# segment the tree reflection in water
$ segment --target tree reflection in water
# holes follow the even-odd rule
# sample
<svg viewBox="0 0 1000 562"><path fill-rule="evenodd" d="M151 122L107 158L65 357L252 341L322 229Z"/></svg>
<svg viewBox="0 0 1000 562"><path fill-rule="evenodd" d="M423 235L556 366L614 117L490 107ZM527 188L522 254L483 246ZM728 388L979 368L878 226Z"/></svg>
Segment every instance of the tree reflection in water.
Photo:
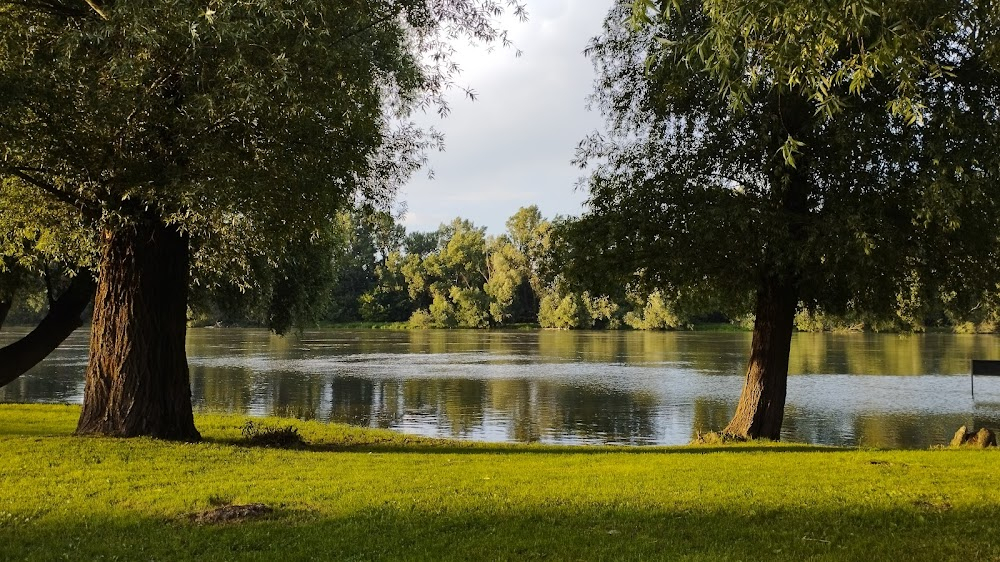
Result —
<svg viewBox="0 0 1000 562"><path fill-rule="evenodd" d="M316 331L282 339L258 330L190 330L188 341L194 399L202 410L285 416L341 422L446 437L529 442L655 444L687 443L696 432L721 428L731 415L740 387L750 334L740 333L411 331ZM1000 340L994 336L934 334L907 336L875 334L795 334L790 360L791 373L784 439L839 445L919 447L946 442L960 424L1000 426L1000 380L977 381L978 403L970 399L966 376L970 358L1000 359ZM88 336L81 332L30 374L0 390L0 400L10 402L80 402ZM9 339L19 335L14 329L1 335Z"/></svg>

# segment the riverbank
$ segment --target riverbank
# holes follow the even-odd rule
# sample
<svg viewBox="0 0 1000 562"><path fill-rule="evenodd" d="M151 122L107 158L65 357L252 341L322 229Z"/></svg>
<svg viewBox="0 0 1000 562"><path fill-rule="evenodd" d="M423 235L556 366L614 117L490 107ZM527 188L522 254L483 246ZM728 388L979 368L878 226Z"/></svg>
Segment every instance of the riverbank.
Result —
<svg viewBox="0 0 1000 562"><path fill-rule="evenodd" d="M346 323L320 323L320 329L345 330L450 330L446 328L414 327L408 322L350 322ZM669 331L692 332L752 332L752 327L729 323L700 323ZM516 323L488 329L472 329L470 330L517 331L531 331L550 330L561 331L553 328L542 328L538 323ZM641 332L645 330L636 330L626 327L614 329L600 329L588 331L631 332ZM654 332L663 330L649 330Z"/></svg>
<svg viewBox="0 0 1000 562"><path fill-rule="evenodd" d="M238 416L200 415L196 421L206 441L196 444L72 437L77 407L3 405L0 416L0 558L12 560L85 559L204 560L539 559L580 560L621 559L852 559L981 560L1000 557L993 525L1000 513L1000 492L994 484L999 455L996 451L946 450L910 451L844 450L778 444L667 448L563 447L462 443L418 438L385 431L285 420L266 420L263 425L294 424L308 445L290 450L245 446L240 428L247 420ZM195 521L191 516L232 504L258 503L273 509L258 519L215 524Z"/></svg>

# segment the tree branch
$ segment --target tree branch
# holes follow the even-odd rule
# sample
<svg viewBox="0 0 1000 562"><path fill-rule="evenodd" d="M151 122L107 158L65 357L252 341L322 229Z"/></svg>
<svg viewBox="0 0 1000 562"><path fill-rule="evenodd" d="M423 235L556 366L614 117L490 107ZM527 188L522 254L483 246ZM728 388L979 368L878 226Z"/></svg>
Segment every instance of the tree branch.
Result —
<svg viewBox="0 0 1000 562"><path fill-rule="evenodd" d="M0 388L15 380L40 362L59 346L73 331L83 325L81 315L93 301L96 286L90 271L81 271L73 279L68 289L54 301L45 317L34 330L19 340L0 349Z"/></svg>
<svg viewBox="0 0 1000 562"><path fill-rule="evenodd" d="M104 20L108 20L109 18L107 13L97 4L92 0L85 0L88 5Z"/></svg>
<svg viewBox="0 0 1000 562"><path fill-rule="evenodd" d="M204 135L208 135L224 129L232 122L235 122L237 116L236 112L232 112L227 115L217 120L202 130L194 134L192 138L198 138Z"/></svg>
<svg viewBox="0 0 1000 562"><path fill-rule="evenodd" d="M87 217L93 217L100 214L98 209L91 203L64 191L50 184L25 173L25 168L8 167L3 171L20 179L48 193L60 201L81 210Z"/></svg>
<svg viewBox="0 0 1000 562"><path fill-rule="evenodd" d="M393 19L399 15L398 11L394 11L388 15L371 21L369 24L343 35L335 42L338 44L370 30Z"/></svg>

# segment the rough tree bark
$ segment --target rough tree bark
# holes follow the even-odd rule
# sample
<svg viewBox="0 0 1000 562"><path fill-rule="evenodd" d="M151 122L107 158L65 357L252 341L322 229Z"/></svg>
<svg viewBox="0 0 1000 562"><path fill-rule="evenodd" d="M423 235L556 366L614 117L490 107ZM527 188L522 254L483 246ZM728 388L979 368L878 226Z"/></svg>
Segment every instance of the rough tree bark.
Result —
<svg viewBox="0 0 1000 562"><path fill-rule="evenodd" d="M799 293L798 288L799 273L790 265L794 260L775 258L789 252L793 254L806 224L811 220L809 197L811 187L809 150L795 156L795 164L790 166L783 159L773 158L775 167L771 171L771 190L783 233L771 242L762 264L763 276L756 294L754 330L745 381L735 414L722 433L744 439L780 439L787 388L789 356ZM777 150L785 141L786 135L809 142L809 122L814 113L808 100L800 96L778 96L771 98L773 114L781 125L773 139Z"/></svg>
<svg viewBox="0 0 1000 562"><path fill-rule="evenodd" d="M190 251L188 238L173 227L164 225L154 218L134 225L104 232L103 237L83 407L77 430L77 434L98 434L123 437L142 436L178 440L199 440L200 435L194 426L188 368L185 350L186 314Z"/></svg>
<svg viewBox="0 0 1000 562"><path fill-rule="evenodd" d="M747 439L765 438L779 441L782 425L787 385L789 354L797 302L796 290L788 284L772 278L764 282L757 295L755 320L750 357L743 389L734 417L723 431L725 434Z"/></svg>
<svg viewBox="0 0 1000 562"><path fill-rule="evenodd" d="M70 285L51 305L47 314L33 330L22 338L0 349L0 388L15 380L40 362L59 346L72 332L83 325L82 314L93 300L95 285L90 273L85 271L78 274L72 281ZM0 303L0 327L10 305L7 303ZM3 308L7 304L7 311Z"/></svg>

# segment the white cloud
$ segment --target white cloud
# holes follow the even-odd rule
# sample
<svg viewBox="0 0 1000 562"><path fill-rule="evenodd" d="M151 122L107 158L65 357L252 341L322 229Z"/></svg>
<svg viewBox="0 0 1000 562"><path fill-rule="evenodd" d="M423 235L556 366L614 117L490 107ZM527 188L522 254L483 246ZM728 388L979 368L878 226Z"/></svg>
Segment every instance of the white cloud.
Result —
<svg viewBox="0 0 1000 562"><path fill-rule="evenodd" d="M579 214L585 195L573 188L581 172L570 163L577 143L588 133L601 126L600 116L586 110L586 99L592 89L593 74L591 64L582 53L590 39L600 31L600 25L612 2L608 1L540 0L528 3L530 21L526 23L509 22L512 40L525 53L519 59L508 49L461 48L457 59L463 70L458 82L477 91L478 100L470 103L459 90L450 94L452 114L443 121L429 115L422 122L433 125L446 134L447 151L429 155L435 178L429 181L424 173L418 173L401 194L411 214L405 223L409 229L430 230L459 215L498 234L504 230L504 221L521 206L537 204L545 216Z"/></svg>

